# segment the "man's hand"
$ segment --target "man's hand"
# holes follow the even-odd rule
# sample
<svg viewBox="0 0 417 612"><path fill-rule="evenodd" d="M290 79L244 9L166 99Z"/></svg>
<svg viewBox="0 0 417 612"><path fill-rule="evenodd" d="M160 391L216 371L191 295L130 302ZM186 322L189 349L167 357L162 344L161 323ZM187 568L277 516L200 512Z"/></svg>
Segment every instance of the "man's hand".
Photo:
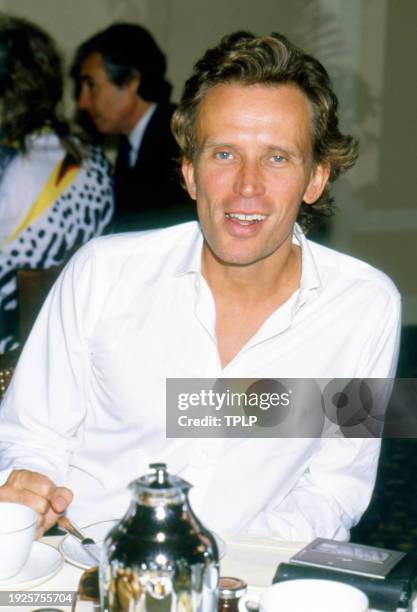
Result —
<svg viewBox="0 0 417 612"><path fill-rule="evenodd" d="M59 515L63 513L71 502L73 497L72 491L65 487L57 487L48 477L36 472L21 469L13 471L5 483L0 488L0 502L12 502L24 504L34 509L38 514L38 525L36 535L38 539L42 534L55 524Z"/></svg>

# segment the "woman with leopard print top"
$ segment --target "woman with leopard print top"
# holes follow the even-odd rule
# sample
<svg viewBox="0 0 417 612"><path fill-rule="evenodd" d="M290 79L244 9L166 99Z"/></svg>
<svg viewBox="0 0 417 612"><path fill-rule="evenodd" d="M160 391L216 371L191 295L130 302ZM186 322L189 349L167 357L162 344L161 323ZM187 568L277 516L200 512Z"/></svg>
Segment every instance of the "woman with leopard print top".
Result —
<svg viewBox="0 0 417 612"><path fill-rule="evenodd" d="M113 189L111 168L100 149L82 144L72 133L66 120L61 117L58 110L63 91L61 60L52 38L36 26L22 19L1 15L0 20L0 352L5 352L18 343L16 272L18 268L46 268L63 264L73 250L91 238L101 234L112 218L113 210Z"/></svg>

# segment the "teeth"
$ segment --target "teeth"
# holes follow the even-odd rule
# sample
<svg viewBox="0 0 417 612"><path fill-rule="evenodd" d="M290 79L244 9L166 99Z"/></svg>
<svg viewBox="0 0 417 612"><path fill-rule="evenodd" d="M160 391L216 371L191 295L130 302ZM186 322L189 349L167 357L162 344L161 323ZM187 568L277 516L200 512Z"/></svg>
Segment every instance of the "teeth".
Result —
<svg viewBox="0 0 417 612"><path fill-rule="evenodd" d="M251 214L231 213L225 213L225 216L230 219L236 219L240 221L250 222L254 221L259 222L259 221L263 221L266 217L265 215L255 214Z"/></svg>

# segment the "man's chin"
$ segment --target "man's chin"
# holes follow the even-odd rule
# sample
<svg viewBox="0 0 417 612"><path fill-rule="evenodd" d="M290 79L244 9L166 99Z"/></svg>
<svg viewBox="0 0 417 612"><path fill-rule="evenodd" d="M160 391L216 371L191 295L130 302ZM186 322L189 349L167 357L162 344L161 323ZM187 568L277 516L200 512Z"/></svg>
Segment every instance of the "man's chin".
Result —
<svg viewBox="0 0 417 612"><path fill-rule="evenodd" d="M244 268L249 268L265 258L263 257L256 258L240 257L236 257L234 258L225 258L219 261L224 265L229 267Z"/></svg>
<svg viewBox="0 0 417 612"><path fill-rule="evenodd" d="M214 250L209 247L210 257L214 258L220 265L231 267L243 268L252 266L266 258L269 254L255 253L248 253L246 250L244 253L237 251L233 252L229 251Z"/></svg>

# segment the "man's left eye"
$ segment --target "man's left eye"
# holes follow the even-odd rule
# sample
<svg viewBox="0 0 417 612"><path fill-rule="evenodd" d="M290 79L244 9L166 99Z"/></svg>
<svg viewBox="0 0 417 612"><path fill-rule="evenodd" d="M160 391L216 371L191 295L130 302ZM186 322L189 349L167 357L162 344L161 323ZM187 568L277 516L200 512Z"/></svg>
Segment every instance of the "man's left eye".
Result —
<svg viewBox="0 0 417 612"><path fill-rule="evenodd" d="M283 156L279 155L273 155L272 157L271 155L271 161L274 163L278 163L276 164L282 163L286 160L285 159Z"/></svg>

